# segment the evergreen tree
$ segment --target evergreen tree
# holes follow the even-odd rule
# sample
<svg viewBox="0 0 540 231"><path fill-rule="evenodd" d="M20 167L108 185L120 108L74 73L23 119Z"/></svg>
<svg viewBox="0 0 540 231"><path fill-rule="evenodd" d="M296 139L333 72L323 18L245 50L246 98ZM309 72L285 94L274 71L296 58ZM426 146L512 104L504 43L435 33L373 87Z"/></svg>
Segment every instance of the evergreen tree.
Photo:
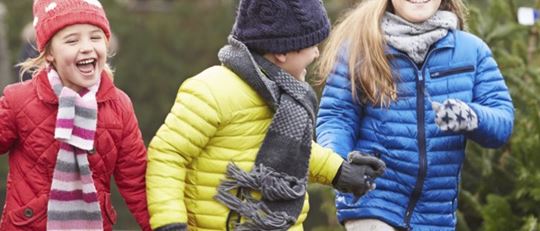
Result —
<svg viewBox="0 0 540 231"><path fill-rule="evenodd" d="M512 138L506 147L498 150L492 150L484 149L473 143L469 143L467 158L462 177L462 188L460 197L459 230L463 231L470 230L502 231L507 230L539 230L540 208L540 169L536 166L540 165L540 157L535 151L540 149L540 114L538 108L540 97L537 93L540 89L540 69L538 51L539 25L528 27L517 25L517 9L521 6L527 6L532 7L532 1L518 1L490 0L488 4L471 7L469 22L470 32L479 36L492 48L495 57L510 89L515 107L516 119ZM535 6L540 7L540 1L536 0Z"/></svg>

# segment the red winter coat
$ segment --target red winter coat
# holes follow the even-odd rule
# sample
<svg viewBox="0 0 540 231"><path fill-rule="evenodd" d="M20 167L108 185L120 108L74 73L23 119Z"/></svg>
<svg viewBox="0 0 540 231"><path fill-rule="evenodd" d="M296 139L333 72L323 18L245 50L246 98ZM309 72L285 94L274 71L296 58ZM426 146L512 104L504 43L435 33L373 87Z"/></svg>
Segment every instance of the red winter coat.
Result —
<svg viewBox="0 0 540 231"><path fill-rule="evenodd" d="M9 173L7 181L6 203L2 213L0 230L46 230L47 203L59 146L59 142L54 139L54 133L58 104L58 99L49 84L46 72L42 72L32 80L7 86L4 91L4 96L0 98L0 153L9 152ZM95 141L95 152L88 155L92 175L98 194L105 230L112 230L112 226L116 221L116 212L112 206L110 195L110 182L113 175L119 190L133 215L144 230L149 230L145 185L146 151L130 99L125 93L115 87L113 82L104 74L101 79L101 84L96 96L98 104L98 117Z"/></svg>

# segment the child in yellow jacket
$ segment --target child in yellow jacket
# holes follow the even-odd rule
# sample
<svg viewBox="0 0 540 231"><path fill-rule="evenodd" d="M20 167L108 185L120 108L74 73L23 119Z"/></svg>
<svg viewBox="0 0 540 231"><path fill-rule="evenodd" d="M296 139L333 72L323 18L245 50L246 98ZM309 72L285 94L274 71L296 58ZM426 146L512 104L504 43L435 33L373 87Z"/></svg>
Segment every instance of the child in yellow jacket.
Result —
<svg viewBox="0 0 540 231"><path fill-rule="evenodd" d="M333 186L343 192L354 192L358 197L374 186L369 183L384 171L384 163L374 157L353 153L346 162L329 149L325 149L312 141L317 104L316 94L305 80L306 68L320 54L317 45L328 36L330 24L321 0L285 0L269 1L241 0L235 23L227 45L222 48L218 55L222 65L211 67L184 82L181 86L171 111L149 146L149 160L146 176L151 227L156 231L173 230L272 230L301 230L309 208L306 189L308 180Z"/></svg>

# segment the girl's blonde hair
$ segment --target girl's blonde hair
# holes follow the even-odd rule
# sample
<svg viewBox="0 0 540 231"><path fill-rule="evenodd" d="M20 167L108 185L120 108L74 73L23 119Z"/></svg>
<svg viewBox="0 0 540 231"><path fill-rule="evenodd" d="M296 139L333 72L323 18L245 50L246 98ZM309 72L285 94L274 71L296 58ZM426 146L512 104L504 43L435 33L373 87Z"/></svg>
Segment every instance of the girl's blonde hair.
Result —
<svg viewBox="0 0 540 231"><path fill-rule="evenodd" d="M50 52L50 41L45 47L42 52L40 52L38 56L33 58L30 58L16 65L20 67L19 76L21 82L25 73L30 73L32 77L33 77L48 66L48 61L47 63L46 57ZM113 73L114 73L112 69L108 63L105 63L104 70L108 76L112 79L114 79ZM107 46L109 46L109 42L107 40ZM107 56L111 58L111 54Z"/></svg>
<svg viewBox="0 0 540 231"><path fill-rule="evenodd" d="M375 105L388 106L392 101L397 99L397 90L389 60L385 53L386 44L382 30L380 26L384 13L387 11L393 12L393 7L389 0L366 0L361 2L355 7L343 15L338 21L330 35L323 49L322 54L318 62L319 73L322 77L319 83L323 83L334 69L338 59L343 59L347 61L348 67L348 71L351 81L351 90L354 98L363 103L371 103ZM466 14L466 9L462 0L442 0L440 9L450 11L456 14L458 18L458 28L464 29ZM357 94L359 89L361 95Z"/></svg>

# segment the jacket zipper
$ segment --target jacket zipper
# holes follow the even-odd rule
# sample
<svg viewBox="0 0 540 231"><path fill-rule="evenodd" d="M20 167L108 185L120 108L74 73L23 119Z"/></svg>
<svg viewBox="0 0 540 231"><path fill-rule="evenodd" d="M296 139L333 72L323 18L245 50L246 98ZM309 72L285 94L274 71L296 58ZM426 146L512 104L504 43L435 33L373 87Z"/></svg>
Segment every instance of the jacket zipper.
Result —
<svg viewBox="0 0 540 231"><path fill-rule="evenodd" d="M472 72L475 69L473 65L467 65L469 66L465 66L452 69L448 70L433 72L435 73L430 74L431 78L438 78L450 75L468 72Z"/></svg>
<svg viewBox="0 0 540 231"><path fill-rule="evenodd" d="M422 193L424 183L427 172L426 143L425 132L425 121L424 98L424 94L425 82L422 71L418 70L417 89L417 118L418 122L417 126L418 132L419 158L419 168L418 172L417 181L410 199L405 215L404 221L408 230L410 230L410 223L414 209Z"/></svg>
<svg viewBox="0 0 540 231"><path fill-rule="evenodd" d="M417 181L407 207L405 214L404 222L407 230L412 230L410 223L414 209L417 203L421 196L425 179L427 172L427 159L425 129L425 110L424 106L425 102L425 79L423 73L425 66L424 66L427 62L432 53L437 50L443 49L445 47L439 47L431 50L426 56L424 63L420 69L417 66L415 62L411 60L408 56L400 52L398 56L402 56L410 62L416 70L417 76L417 118L418 122L417 127L418 131L418 135L417 139L419 148L419 167Z"/></svg>

